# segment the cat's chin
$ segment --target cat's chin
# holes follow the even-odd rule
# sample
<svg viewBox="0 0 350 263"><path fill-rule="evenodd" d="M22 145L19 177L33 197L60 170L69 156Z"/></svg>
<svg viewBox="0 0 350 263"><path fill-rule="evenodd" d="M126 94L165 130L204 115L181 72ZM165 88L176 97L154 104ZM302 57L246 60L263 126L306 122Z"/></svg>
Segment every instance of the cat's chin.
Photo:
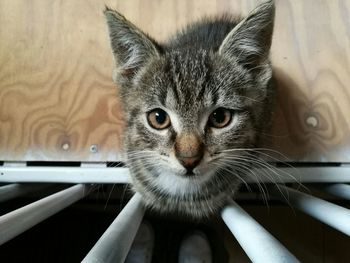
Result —
<svg viewBox="0 0 350 263"><path fill-rule="evenodd" d="M182 197L198 193L202 191L203 186L214 174L214 172L200 173L195 173L188 175L185 173L180 173L164 172L159 174L153 184L163 192L169 195L173 196Z"/></svg>
<svg viewBox="0 0 350 263"><path fill-rule="evenodd" d="M145 192L141 193L145 206L152 211L167 216L180 216L181 218L185 218L193 220L201 220L210 218L212 216L216 216L222 208L226 205L229 198L233 197L234 193L238 186L238 184L235 186L231 185L226 187L213 195L213 193L201 194L202 189L196 193L190 193L188 192L180 196L177 194L169 195L171 194L160 194L159 191L155 192Z"/></svg>
<svg viewBox="0 0 350 263"><path fill-rule="evenodd" d="M215 180L216 173L211 169L209 173L199 174L195 176L186 177L181 174L163 170L163 172L152 176L152 180L147 181L146 185L141 181L134 177L133 185L134 191L139 192L143 197L143 202L149 209L161 214L170 215L179 215L194 219L200 219L207 218L217 213L226 203L228 198L232 197L239 184L238 180L232 180L228 183L223 181L221 183Z"/></svg>

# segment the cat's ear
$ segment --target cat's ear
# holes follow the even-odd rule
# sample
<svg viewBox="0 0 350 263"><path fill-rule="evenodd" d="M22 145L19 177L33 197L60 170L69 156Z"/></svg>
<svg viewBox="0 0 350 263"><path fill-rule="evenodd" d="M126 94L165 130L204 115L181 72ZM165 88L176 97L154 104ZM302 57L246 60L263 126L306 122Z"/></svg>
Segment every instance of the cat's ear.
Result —
<svg viewBox="0 0 350 263"><path fill-rule="evenodd" d="M231 59L238 59L238 62L249 68L257 67L260 63L264 63L268 57L271 44L274 22L275 6L273 0L270 0L260 5L255 9L235 27L232 30L223 41L219 49L219 54L220 54Z"/></svg>
<svg viewBox="0 0 350 263"><path fill-rule="evenodd" d="M126 78L131 79L137 72L151 57L159 55L159 48L158 44L130 22L122 15L116 11L106 7L104 14L106 18L108 27L111 46L116 65L116 74Z"/></svg>

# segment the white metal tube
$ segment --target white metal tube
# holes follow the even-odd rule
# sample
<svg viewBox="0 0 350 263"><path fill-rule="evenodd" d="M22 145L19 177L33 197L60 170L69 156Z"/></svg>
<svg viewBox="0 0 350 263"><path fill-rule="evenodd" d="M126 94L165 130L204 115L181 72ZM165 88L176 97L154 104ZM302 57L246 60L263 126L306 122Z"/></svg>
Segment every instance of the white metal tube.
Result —
<svg viewBox="0 0 350 263"><path fill-rule="evenodd" d="M11 212L0 217L0 245L4 243L25 231L49 217L72 204L82 198L91 191L89 191L90 187L79 184L44 198L18 209Z"/></svg>
<svg viewBox="0 0 350 263"><path fill-rule="evenodd" d="M82 262L85 263L101 263L120 262L124 262L134 239L143 217L145 210L144 205L143 207L141 196L136 193L105 232L88 254L86 256Z"/></svg>
<svg viewBox="0 0 350 263"><path fill-rule="evenodd" d="M287 203L322 222L328 225L349 236L350 236L350 210L313 196L309 195L288 187L280 185L279 190L276 186L271 189L273 194L283 201ZM282 195L281 190L283 193Z"/></svg>
<svg viewBox="0 0 350 263"><path fill-rule="evenodd" d="M0 167L0 182L10 182L14 183L23 182L29 182L33 183L37 182L42 183L109 183L115 184L120 183L124 184L129 182L129 172L127 168L113 168L91 167Z"/></svg>
<svg viewBox="0 0 350 263"><path fill-rule="evenodd" d="M259 262L264 263L268 262L272 263L276 262L299 262L281 243L268 232L236 203L233 200L230 205L224 208L221 213L222 218L230 230L244 250L250 259L254 262Z"/></svg>
<svg viewBox="0 0 350 263"><path fill-rule="evenodd" d="M330 167L276 167L268 168L252 169L251 173L249 178L243 178L249 183L259 182L274 183L336 183L345 183L350 182L350 166L344 166Z"/></svg>
<svg viewBox="0 0 350 263"><path fill-rule="evenodd" d="M11 184L0 187L0 202L3 202L31 192L37 191L45 188L49 186L42 184L34 184L36 185L30 184L26 185L20 184Z"/></svg>
<svg viewBox="0 0 350 263"><path fill-rule="evenodd" d="M0 182L9 182L16 183L20 182L61 183L105 183L118 184L129 183L129 169L124 167L113 168L101 167L28 167L16 167L13 165L9 166L0 166ZM289 168L253 169L250 176L244 178L246 182L251 183L261 182L286 183L345 183L350 182L350 166L341 166L339 167L303 167Z"/></svg>
<svg viewBox="0 0 350 263"><path fill-rule="evenodd" d="M324 191L331 194L339 197L345 199L350 200L350 185L344 184L332 184L328 185L317 187Z"/></svg>
<svg viewBox="0 0 350 263"><path fill-rule="evenodd" d="M0 202L3 202L10 199L14 198L22 193L22 192L27 190L28 189L22 186L24 185L16 184L11 184L7 185L0 187Z"/></svg>

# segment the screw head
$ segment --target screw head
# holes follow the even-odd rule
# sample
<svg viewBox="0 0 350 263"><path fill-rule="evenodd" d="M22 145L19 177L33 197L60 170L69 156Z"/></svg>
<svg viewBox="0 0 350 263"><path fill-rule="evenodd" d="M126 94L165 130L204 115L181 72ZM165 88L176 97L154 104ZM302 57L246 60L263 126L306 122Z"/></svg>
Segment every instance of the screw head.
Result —
<svg viewBox="0 0 350 263"><path fill-rule="evenodd" d="M316 116L312 115L311 115L307 117L306 120L306 124L311 127L314 128L316 128L318 126L319 122Z"/></svg>
<svg viewBox="0 0 350 263"><path fill-rule="evenodd" d="M62 148L64 151L68 151L70 147L70 144L67 142L62 144Z"/></svg>
<svg viewBox="0 0 350 263"><path fill-rule="evenodd" d="M97 153L98 151L98 146L95 144L94 144L90 146L90 152L93 153Z"/></svg>

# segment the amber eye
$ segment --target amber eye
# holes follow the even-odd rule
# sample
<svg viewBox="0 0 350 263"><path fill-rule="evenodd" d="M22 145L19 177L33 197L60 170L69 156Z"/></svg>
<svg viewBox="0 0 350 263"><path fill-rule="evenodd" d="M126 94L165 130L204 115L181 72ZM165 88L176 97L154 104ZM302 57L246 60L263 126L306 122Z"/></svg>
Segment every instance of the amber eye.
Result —
<svg viewBox="0 0 350 263"><path fill-rule="evenodd" d="M219 128L223 128L225 127L231 122L232 118L232 111L228 109L222 108L218 108L214 112L213 111L209 117L208 124L210 127Z"/></svg>
<svg viewBox="0 0 350 263"><path fill-rule="evenodd" d="M160 130L168 128L170 125L171 124L169 115L163 110L159 108L158 108L148 112L147 119L150 126L155 129Z"/></svg>

